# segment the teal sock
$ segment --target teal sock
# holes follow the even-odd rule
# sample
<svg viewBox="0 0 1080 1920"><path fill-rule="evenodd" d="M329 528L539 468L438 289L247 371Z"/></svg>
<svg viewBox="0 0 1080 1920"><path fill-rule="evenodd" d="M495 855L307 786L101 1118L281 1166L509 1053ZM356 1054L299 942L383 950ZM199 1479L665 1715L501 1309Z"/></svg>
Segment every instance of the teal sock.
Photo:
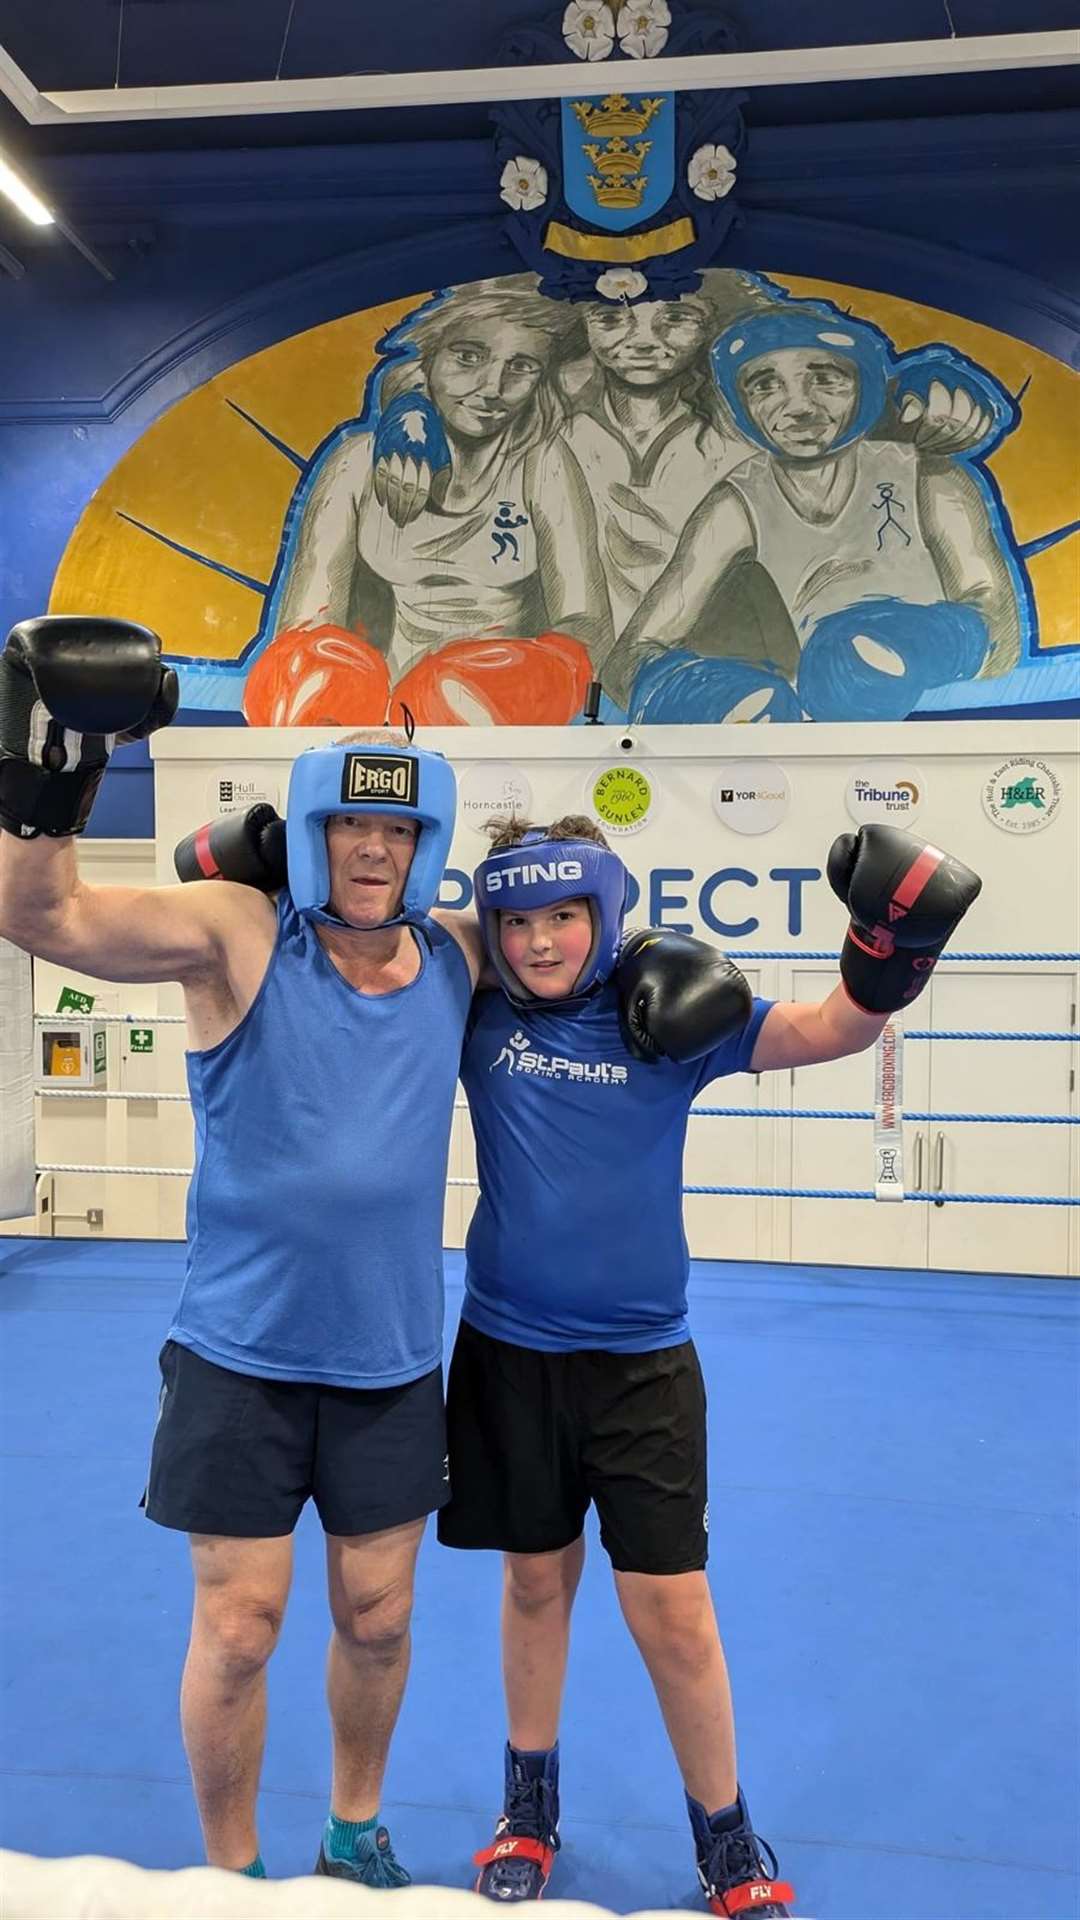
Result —
<svg viewBox="0 0 1080 1920"><path fill-rule="evenodd" d="M324 1837L324 1849L327 1855L340 1859L356 1858L358 1836L373 1833L378 1825L378 1814L365 1821L346 1821L339 1818L331 1811L328 1817Z"/></svg>
<svg viewBox="0 0 1080 1920"><path fill-rule="evenodd" d="M267 1878L266 1870L261 1855L257 1854L254 1860L247 1866L239 1870L242 1877L261 1878Z"/></svg>

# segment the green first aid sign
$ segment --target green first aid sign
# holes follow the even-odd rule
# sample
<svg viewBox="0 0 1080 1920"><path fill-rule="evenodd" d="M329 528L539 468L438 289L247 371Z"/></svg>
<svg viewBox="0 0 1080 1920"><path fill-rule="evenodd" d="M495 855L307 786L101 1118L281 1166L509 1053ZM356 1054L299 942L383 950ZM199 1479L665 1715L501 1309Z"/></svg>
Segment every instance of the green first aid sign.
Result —
<svg viewBox="0 0 1080 1920"><path fill-rule="evenodd" d="M140 1028L132 1028L130 1035L130 1051L134 1054L152 1054L154 1050L154 1033L152 1029Z"/></svg>
<svg viewBox="0 0 1080 1920"><path fill-rule="evenodd" d="M84 1014L88 1014L93 1011L95 996L82 991L65 987L61 990L56 1009L59 1014L65 1011Z"/></svg>

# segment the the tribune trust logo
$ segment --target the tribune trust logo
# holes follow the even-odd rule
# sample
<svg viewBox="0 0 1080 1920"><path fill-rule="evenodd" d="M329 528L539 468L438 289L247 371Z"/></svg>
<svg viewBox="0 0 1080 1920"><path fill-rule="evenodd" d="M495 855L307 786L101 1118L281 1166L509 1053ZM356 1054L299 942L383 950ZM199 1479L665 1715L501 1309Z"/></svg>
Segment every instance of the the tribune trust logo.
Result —
<svg viewBox="0 0 1080 1920"><path fill-rule="evenodd" d="M880 763L853 768L849 778L846 799L848 813L856 825L881 824L905 826L915 819L924 798L925 784L923 774L918 768L894 763Z"/></svg>

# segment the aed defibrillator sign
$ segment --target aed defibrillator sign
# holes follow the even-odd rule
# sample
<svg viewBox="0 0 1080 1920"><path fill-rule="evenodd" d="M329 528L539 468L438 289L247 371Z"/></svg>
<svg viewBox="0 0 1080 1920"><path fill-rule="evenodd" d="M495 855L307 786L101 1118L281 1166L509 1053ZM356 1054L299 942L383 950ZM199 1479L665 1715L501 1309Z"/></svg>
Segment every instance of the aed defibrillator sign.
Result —
<svg viewBox="0 0 1080 1920"><path fill-rule="evenodd" d="M357 753L348 754L344 763L341 801L375 804L381 801L412 807L418 805L419 763L412 757Z"/></svg>

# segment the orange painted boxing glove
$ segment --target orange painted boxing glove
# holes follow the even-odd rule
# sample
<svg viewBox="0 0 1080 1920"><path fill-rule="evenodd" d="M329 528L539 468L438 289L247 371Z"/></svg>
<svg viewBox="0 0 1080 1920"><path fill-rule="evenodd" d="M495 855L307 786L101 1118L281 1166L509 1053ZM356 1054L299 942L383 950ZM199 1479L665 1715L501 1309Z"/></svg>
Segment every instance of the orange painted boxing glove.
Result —
<svg viewBox="0 0 1080 1920"><path fill-rule="evenodd" d="M385 659L364 636L330 624L281 631L255 661L246 679L242 708L250 726L379 726L385 719L390 691L389 674Z"/></svg>
<svg viewBox="0 0 1080 1920"><path fill-rule="evenodd" d="M534 638L471 638L452 641L417 661L394 688L394 705L406 706L419 726L479 725L565 725L581 711L592 673L589 655L579 640L551 631Z"/></svg>

